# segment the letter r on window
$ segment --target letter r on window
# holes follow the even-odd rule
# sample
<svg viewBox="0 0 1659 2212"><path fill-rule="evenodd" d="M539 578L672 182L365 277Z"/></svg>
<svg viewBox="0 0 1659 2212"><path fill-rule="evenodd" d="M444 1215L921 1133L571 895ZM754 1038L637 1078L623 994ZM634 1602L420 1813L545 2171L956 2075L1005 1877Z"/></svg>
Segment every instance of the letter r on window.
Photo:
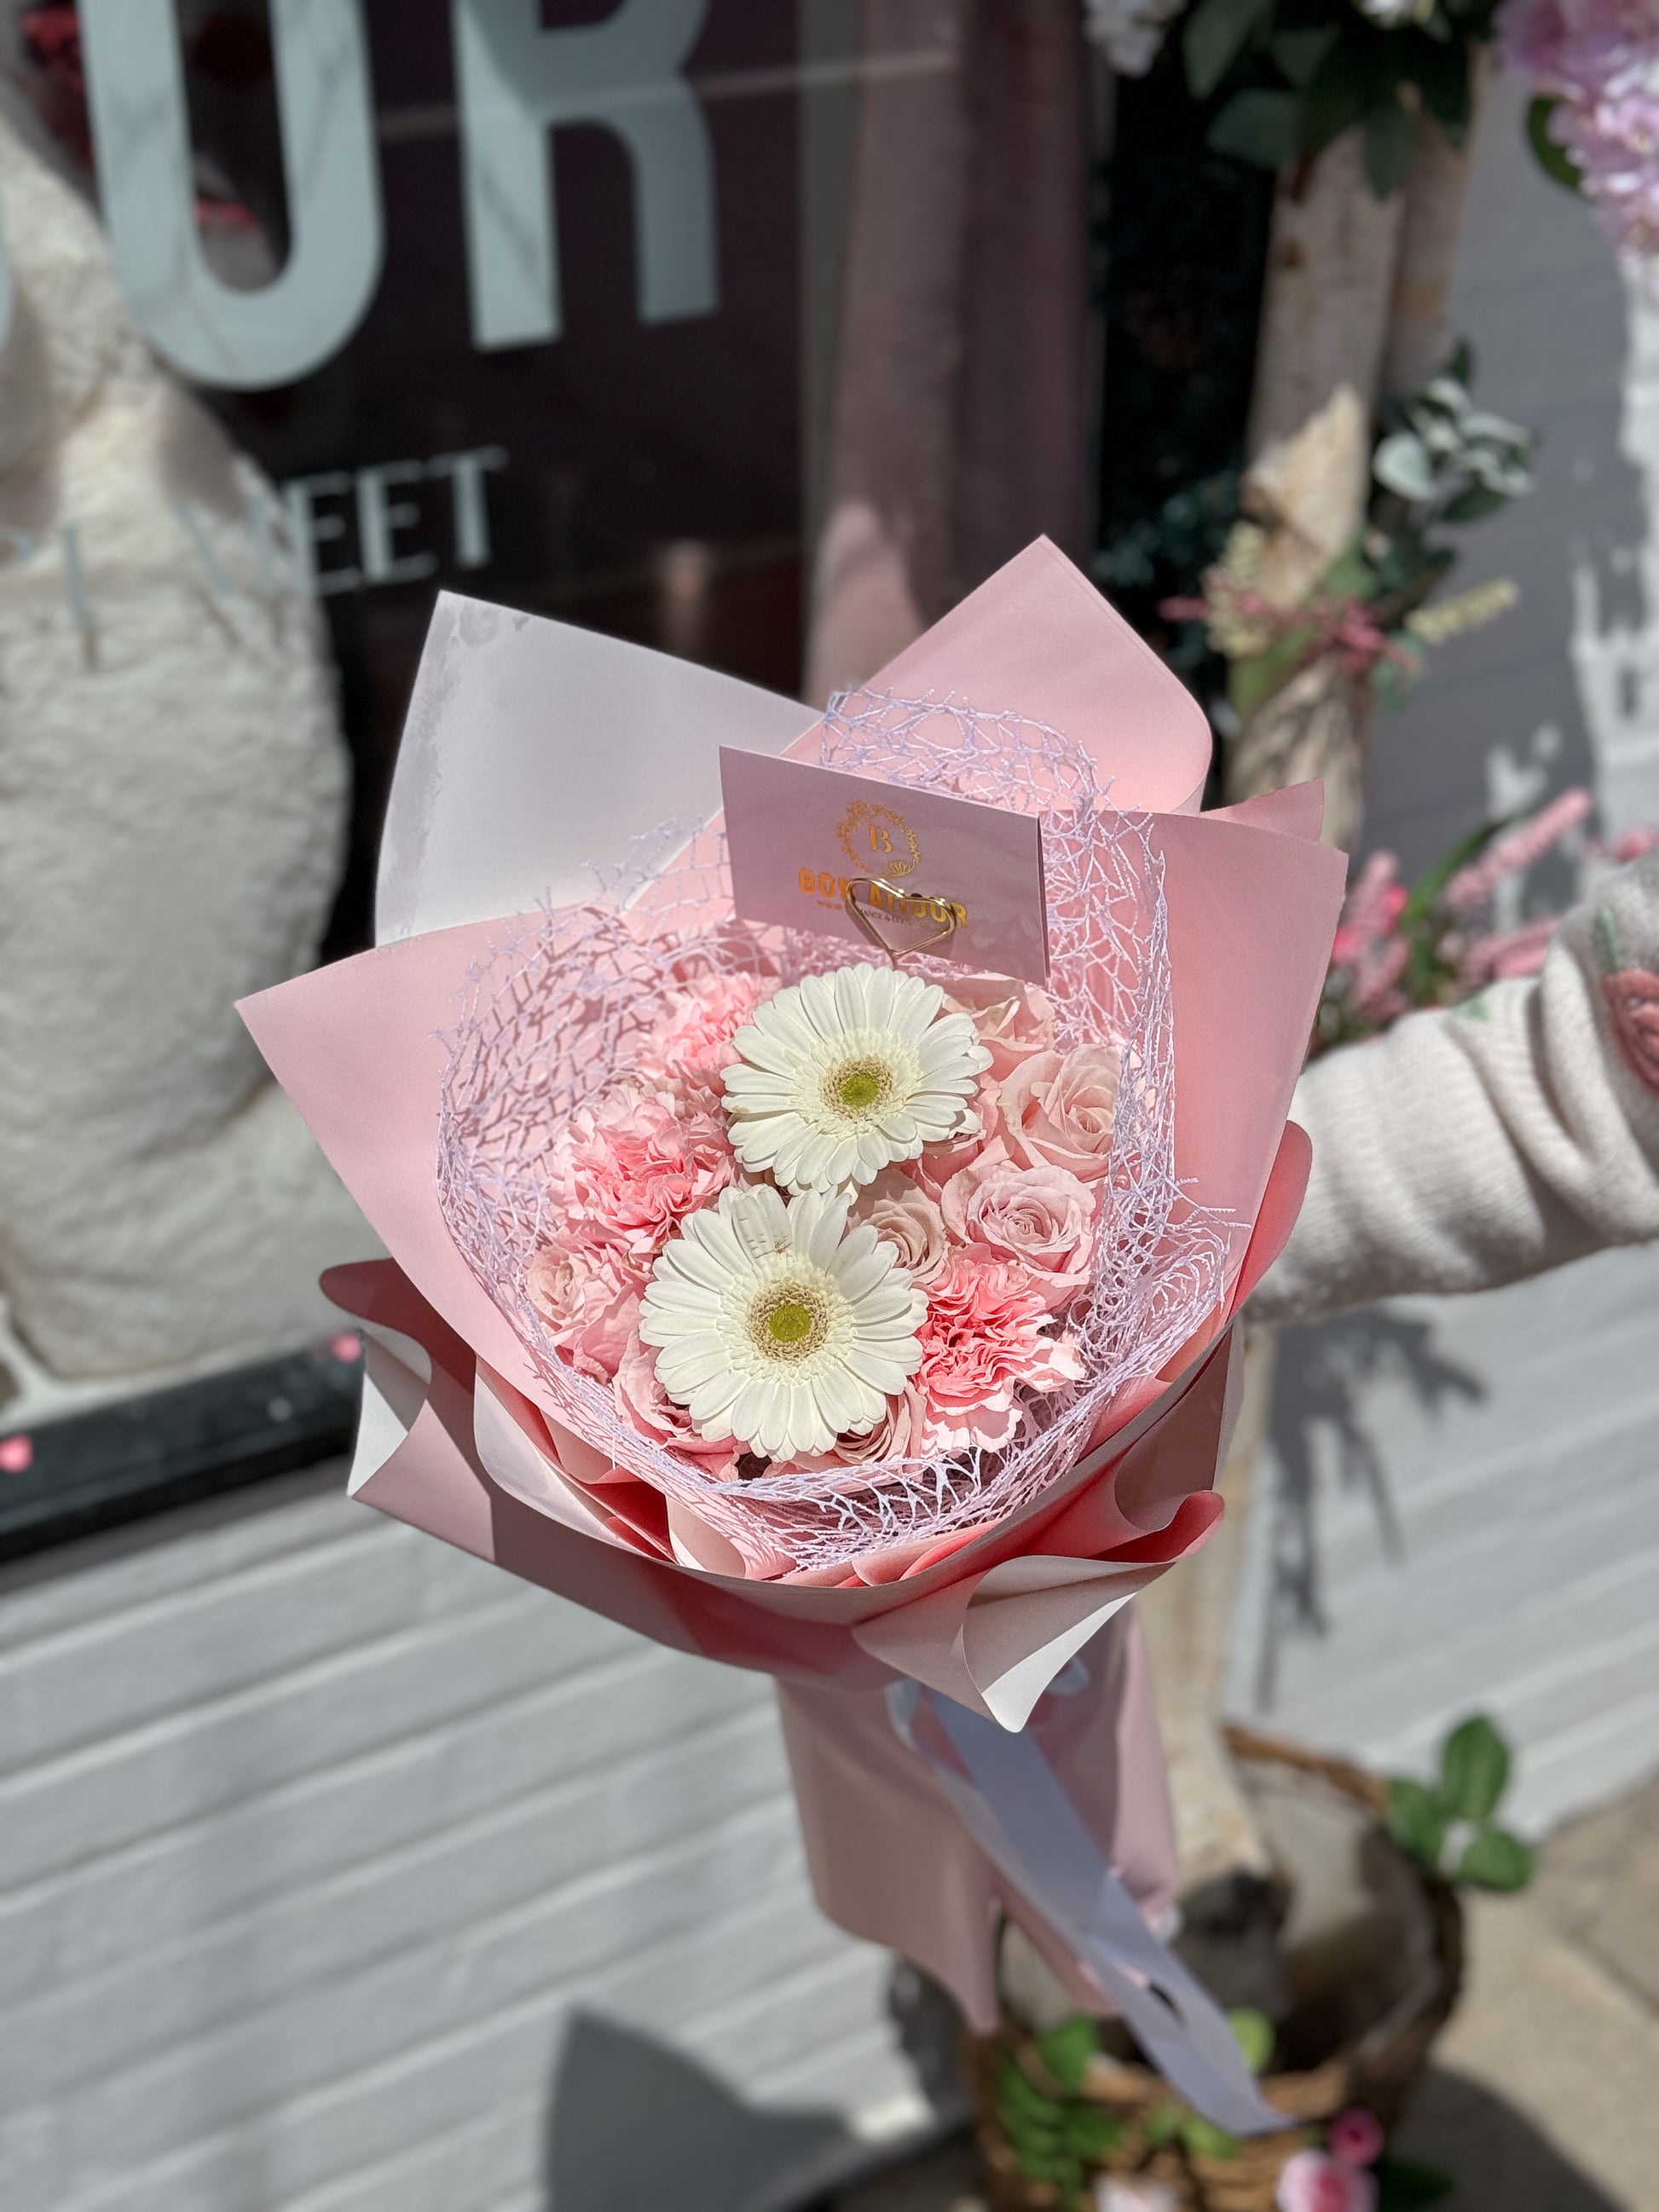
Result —
<svg viewBox="0 0 1659 2212"><path fill-rule="evenodd" d="M597 124L611 130L628 149L633 176L641 319L654 322L713 313L718 305L714 162L705 116L681 70L702 32L710 0L626 0L598 24L544 30L538 0L453 0L473 335L481 349L554 340L563 330L549 134L562 125Z"/></svg>

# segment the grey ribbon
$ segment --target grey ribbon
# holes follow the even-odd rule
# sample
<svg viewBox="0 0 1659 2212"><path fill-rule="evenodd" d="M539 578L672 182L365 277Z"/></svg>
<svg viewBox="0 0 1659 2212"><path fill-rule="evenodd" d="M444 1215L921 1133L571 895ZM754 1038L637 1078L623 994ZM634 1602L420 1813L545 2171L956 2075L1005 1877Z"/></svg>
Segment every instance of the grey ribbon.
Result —
<svg viewBox="0 0 1659 2212"><path fill-rule="evenodd" d="M1127 1889L1103 1856L1031 1733L1012 1732L912 1680L889 1687L889 1711L902 1741L931 1767L975 1841L1119 2011L1161 2073L1197 2112L1236 2136L1282 2130L1287 2118L1267 2105L1223 2014L1207 1992L1148 1928ZM915 1717L925 1697L967 1773L932 1752L915 1734Z"/></svg>

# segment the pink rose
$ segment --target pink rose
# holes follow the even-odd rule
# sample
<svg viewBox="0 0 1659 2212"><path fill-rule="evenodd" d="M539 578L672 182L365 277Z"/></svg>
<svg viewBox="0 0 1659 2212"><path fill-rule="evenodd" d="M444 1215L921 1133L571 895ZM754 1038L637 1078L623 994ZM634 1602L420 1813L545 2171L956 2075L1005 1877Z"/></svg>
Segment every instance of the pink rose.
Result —
<svg viewBox="0 0 1659 2212"><path fill-rule="evenodd" d="M1371 2166L1384 2148L1385 2137L1382 2124L1369 2109L1357 2106L1346 2108L1331 2121L1327 2130L1327 2148L1340 2161L1354 2168Z"/></svg>
<svg viewBox="0 0 1659 2212"><path fill-rule="evenodd" d="M1049 1317L1040 1297L1019 1267L978 1261L959 1252L928 1294L928 1311L919 1333L923 1357L913 1381L925 1401L927 1426L922 1449L954 1452L975 1444L999 1449L1012 1441L1021 1419L1017 1387L1044 1394L1083 1378L1084 1369L1073 1345L1044 1334Z"/></svg>
<svg viewBox="0 0 1659 2212"><path fill-rule="evenodd" d="M1066 1169L1044 1164L1022 1168L1012 1163L1005 1143L998 1139L950 1180L941 1193L940 1210L945 1227L958 1242L989 1258L1013 1261L1037 1291L1045 1308L1057 1310L1089 1280L1093 1260L1097 1194Z"/></svg>
<svg viewBox="0 0 1659 2212"><path fill-rule="evenodd" d="M902 1265L917 1284L925 1287L937 1279L949 1258L949 1243L939 1207L903 1170L896 1166L884 1170L860 1194L852 1212L852 1220L870 1223L883 1239L896 1247Z"/></svg>
<svg viewBox="0 0 1659 2212"><path fill-rule="evenodd" d="M1296 2152L1279 2174L1275 2201L1279 2212L1375 2212L1378 2186L1374 2174L1344 2164L1318 2150L1309 2148Z"/></svg>
<svg viewBox="0 0 1659 2212"><path fill-rule="evenodd" d="M1055 1032L1055 1010L1048 994L1035 986L1011 988L1005 978L974 977L953 986L949 1002L970 1013L981 1041L992 1054L991 1074L998 1080L1004 1079L1021 1060L1036 1052L1053 1049Z"/></svg>
<svg viewBox="0 0 1659 2212"><path fill-rule="evenodd" d="M638 1066L644 1074L665 1076L680 1090L684 1104L719 1116L723 1099L723 1073L732 1061L732 1040L737 1030L750 1022L757 1006L776 993L778 980L740 973L693 976L669 1001L665 1013L640 1048Z"/></svg>
<svg viewBox="0 0 1659 2212"><path fill-rule="evenodd" d="M573 1252L599 1246L615 1247L636 1268L646 1269L684 1217L708 1205L735 1178L735 1161L722 1122L707 1112L678 1113L633 1083L618 1085L593 1106L577 1111L550 1147L548 1182L560 1243Z"/></svg>
<svg viewBox="0 0 1659 2212"><path fill-rule="evenodd" d="M927 1195L937 1201L943 1187L956 1173L975 1159L1001 1128L998 1107L998 1085L988 1070L978 1079L976 1102L977 1125L951 1144L927 1150L910 1165L915 1180Z"/></svg>
<svg viewBox="0 0 1659 2212"><path fill-rule="evenodd" d="M645 1279L617 1251L599 1246L574 1254L550 1246L536 1254L526 1269L524 1292L543 1321L552 1343L566 1352L578 1370L607 1382L617 1373L635 1326Z"/></svg>
<svg viewBox="0 0 1659 2212"><path fill-rule="evenodd" d="M635 1329L630 1335L615 1374L614 1394L618 1411L645 1435L661 1445L699 1459L708 1473L721 1480L737 1480L738 1449L730 1435L715 1442L700 1436L685 1409L666 1396L657 1377L655 1351L643 1345Z"/></svg>
<svg viewBox="0 0 1659 2212"><path fill-rule="evenodd" d="M1021 1061L1000 1086L1000 1109L1009 1154L1021 1166L1050 1165L1064 1169L1085 1182L1098 1181L1109 1172L1121 1058L1116 1047L1103 1044L1079 1046L1063 1055L1053 1051L1038 1053Z"/></svg>

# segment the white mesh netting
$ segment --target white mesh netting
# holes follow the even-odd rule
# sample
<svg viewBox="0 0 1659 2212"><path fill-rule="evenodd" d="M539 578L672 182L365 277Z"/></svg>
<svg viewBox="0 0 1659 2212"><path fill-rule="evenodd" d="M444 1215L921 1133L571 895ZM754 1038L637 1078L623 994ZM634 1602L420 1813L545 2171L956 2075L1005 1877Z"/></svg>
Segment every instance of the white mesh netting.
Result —
<svg viewBox="0 0 1659 2212"><path fill-rule="evenodd" d="M897 784L940 790L1040 816L1058 1047L1109 1041L1122 1054L1111 1171L1100 1187L1103 1219L1094 1277L1064 1316L1085 1369L1082 1382L1028 1400L1021 1428L1006 1449L724 1480L638 1431L601 1381L578 1372L560 1355L524 1287L525 1270L555 1226L544 1165L554 1133L628 1065L677 982L712 969L783 980L881 957L830 937L755 927L732 919L722 833L702 830L664 866L618 872L594 904L522 919L472 975L442 1085L438 1167L440 1200L451 1236L520 1338L556 1418L611 1459L689 1507L736 1547L753 1573L826 1570L892 1544L951 1534L1023 1506L1077 1462L1114 1395L1163 1368L1212 1310L1224 1288L1224 1225L1189 1202L1176 1179L1174 1153L1174 1042L1162 866L1144 816L1110 811L1084 749L1044 725L943 699L909 700L862 690L837 697L825 718L822 763ZM926 956L908 964L947 988L963 971Z"/></svg>

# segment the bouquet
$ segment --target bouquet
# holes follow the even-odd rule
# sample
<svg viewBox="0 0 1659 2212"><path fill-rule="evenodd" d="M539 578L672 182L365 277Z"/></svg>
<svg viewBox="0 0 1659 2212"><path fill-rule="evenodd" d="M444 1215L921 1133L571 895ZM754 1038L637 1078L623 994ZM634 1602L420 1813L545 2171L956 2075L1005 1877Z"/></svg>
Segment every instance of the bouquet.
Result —
<svg viewBox="0 0 1659 2212"><path fill-rule="evenodd" d="M369 1356L353 1494L674 1646L776 1674L817 1888L835 1917L927 1966L981 2023L995 2014L992 1906L1019 1917L1086 2003L1115 2003L1196 2106L1235 2130L1272 2125L1220 2017L1152 1933L1173 1882L1156 1727L1128 1599L1209 1533L1236 1383L1231 1319L1286 1236L1306 1176L1306 1139L1285 1122L1340 900L1342 857L1319 844L1316 789L1200 816L1208 734L1196 706L1070 564L1039 542L824 718L632 647L464 600L440 600L406 726L383 843L378 948L247 1001L244 1018L392 1256L332 1271L329 1291L364 1326ZM894 826L916 884L850 875L784 924L737 911L713 775L719 743L827 767L858 780L858 818ZM1039 823L1048 960L1041 981L976 971L955 930L979 883L926 881L908 817L930 793ZM644 840L584 896L579 859ZM677 801L705 823L688 838L653 825Z"/></svg>

